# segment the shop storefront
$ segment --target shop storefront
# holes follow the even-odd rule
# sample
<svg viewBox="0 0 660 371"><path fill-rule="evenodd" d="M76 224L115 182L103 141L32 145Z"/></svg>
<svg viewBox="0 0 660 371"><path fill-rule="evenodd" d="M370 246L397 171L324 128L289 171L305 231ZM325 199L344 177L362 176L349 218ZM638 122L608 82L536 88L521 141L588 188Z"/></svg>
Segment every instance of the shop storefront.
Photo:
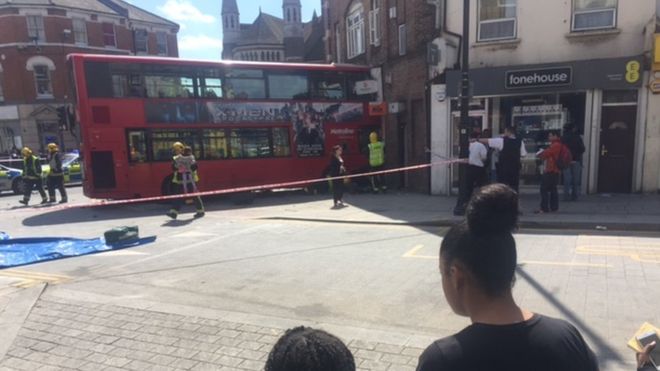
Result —
<svg viewBox="0 0 660 371"><path fill-rule="evenodd" d="M573 125L582 134L587 150L583 156L582 192L629 193L637 188L635 165L642 152L636 149L638 134L639 103L646 89L642 89L643 74L641 57L622 58L537 65L512 66L475 69L470 72L472 98L470 108L472 130L481 132L489 130L496 136L503 132L505 127L515 127L518 136L523 138L528 155L522 159L521 184L523 190L537 189L543 169L541 161L537 159L536 152L549 146L548 133L552 130L561 130L568 124ZM432 101L434 116L445 115L446 121L433 119L432 138L435 153L453 157L458 156L458 144L460 71L448 71L446 86L435 86L436 90L446 90L447 99L440 101ZM445 194L457 185L457 171L435 171L432 179L434 193ZM450 123L443 128L442 121Z"/></svg>

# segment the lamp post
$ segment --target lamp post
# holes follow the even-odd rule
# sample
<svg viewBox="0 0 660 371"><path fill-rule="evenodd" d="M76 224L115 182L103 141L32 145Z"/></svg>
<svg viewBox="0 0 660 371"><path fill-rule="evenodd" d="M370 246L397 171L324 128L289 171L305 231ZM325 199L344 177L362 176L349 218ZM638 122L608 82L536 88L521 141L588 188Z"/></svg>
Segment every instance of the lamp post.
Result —
<svg viewBox="0 0 660 371"><path fill-rule="evenodd" d="M460 118L459 131L459 158L466 159L469 157L469 146L468 131L470 127L469 114L470 92L469 69L469 34L470 24L469 20L470 12L470 0L464 0L463 11L462 59L461 68ZM467 202L469 201L467 195L467 180L466 175L468 164L462 162L459 166L459 192L456 206L453 211L455 215L464 215Z"/></svg>

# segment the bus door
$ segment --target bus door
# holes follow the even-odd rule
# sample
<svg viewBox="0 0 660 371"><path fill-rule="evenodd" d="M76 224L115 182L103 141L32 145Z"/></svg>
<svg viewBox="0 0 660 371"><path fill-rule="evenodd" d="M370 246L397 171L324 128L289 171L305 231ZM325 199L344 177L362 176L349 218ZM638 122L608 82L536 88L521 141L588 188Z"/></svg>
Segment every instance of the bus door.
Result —
<svg viewBox="0 0 660 371"><path fill-rule="evenodd" d="M91 177L91 183L95 192L102 193L104 190L116 192L126 192L128 188L128 169L126 148L123 134L120 129L104 129L103 131L92 130L90 134L89 158L85 160L86 176Z"/></svg>

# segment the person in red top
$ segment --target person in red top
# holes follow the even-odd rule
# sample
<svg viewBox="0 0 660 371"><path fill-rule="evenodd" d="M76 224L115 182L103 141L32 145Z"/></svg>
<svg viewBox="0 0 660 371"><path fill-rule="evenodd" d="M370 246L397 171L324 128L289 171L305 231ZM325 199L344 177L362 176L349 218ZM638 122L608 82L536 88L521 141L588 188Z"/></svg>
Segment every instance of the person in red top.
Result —
<svg viewBox="0 0 660 371"><path fill-rule="evenodd" d="M549 132L550 146L546 149L537 153L538 157L544 160L545 164L540 187L541 199L540 209L535 213L541 213L556 212L559 206L557 186L560 178L560 170L557 165L557 161L560 155L562 147L559 131L555 130Z"/></svg>

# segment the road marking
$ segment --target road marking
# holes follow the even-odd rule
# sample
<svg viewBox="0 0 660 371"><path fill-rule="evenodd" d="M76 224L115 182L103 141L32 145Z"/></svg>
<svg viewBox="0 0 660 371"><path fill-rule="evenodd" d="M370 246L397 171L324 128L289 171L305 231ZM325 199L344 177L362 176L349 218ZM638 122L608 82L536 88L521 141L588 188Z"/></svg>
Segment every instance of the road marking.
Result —
<svg viewBox="0 0 660 371"><path fill-rule="evenodd" d="M22 288L26 288L34 286L41 283L58 284L69 281L73 278L65 275L49 274L29 271L15 270L4 270L0 271L0 276L19 279L19 282L11 284L11 286Z"/></svg>
<svg viewBox="0 0 660 371"><path fill-rule="evenodd" d="M614 266L608 264L591 263L573 262L542 261L531 260L518 261L518 265L535 265L556 266L583 267L611 268ZM418 255L417 253L424 248L424 245L417 245L402 255L402 258L431 259L436 260L439 258L437 256L425 255Z"/></svg>
<svg viewBox="0 0 660 371"><path fill-rule="evenodd" d="M577 243L576 253L586 255L614 256L626 257L635 261L647 263L660 263L660 244L654 240L645 238L627 237L606 237L608 236L594 237L580 236Z"/></svg>
<svg viewBox="0 0 660 371"><path fill-rule="evenodd" d="M100 256L138 256L149 255L148 253L129 250L113 250L115 251L111 251L100 254Z"/></svg>
<svg viewBox="0 0 660 371"><path fill-rule="evenodd" d="M576 247L576 254L588 255L615 256L627 257L635 261L647 263L660 263L660 253L650 252L640 252L641 249L634 249L627 250L619 248L615 248L611 249L607 248L598 248Z"/></svg>
<svg viewBox="0 0 660 371"><path fill-rule="evenodd" d="M421 245L417 245L407 252L401 257L406 258L422 258L426 259L431 258L435 259L438 257L424 256L420 256L415 254L420 250L424 248L424 245L419 244Z"/></svg>
<svg viewBox="0 0 660 371"><path fill-rule="evenodd" d="M185 232L172 235L172 237L177 238L188 238L207 237L217 237L218 235L216 234L206 233L195 231L188 231L190 232Z"/></svg>

